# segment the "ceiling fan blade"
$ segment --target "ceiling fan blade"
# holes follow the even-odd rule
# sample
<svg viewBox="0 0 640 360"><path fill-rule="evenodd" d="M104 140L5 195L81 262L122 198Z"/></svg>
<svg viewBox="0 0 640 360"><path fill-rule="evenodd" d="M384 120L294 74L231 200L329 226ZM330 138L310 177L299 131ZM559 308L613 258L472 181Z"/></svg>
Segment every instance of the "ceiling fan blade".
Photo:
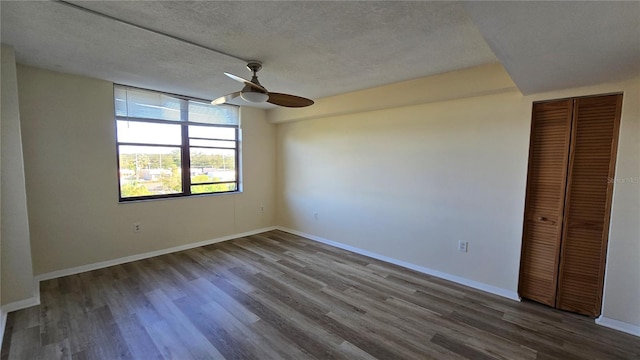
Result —
<svg viewBox="0 0 640 360"><path fill-rule="evenodd" d="M285 107L289 107L296 108L309 106L315 103L314 101L309 99L293 95L286 94L282 93L278 93L268 92L269 98L267 102L277 105Z"/></svg>
<svg viewBox="0 0 640 360"><path fill-rule="evenodd" d="M232 79L242 83L246 85L266 93L267 91L265 88L258 84L252 82L241 77L225 72L224 74Z"/></svg>
<svg viewBox="0 0 640 360"><path fill-rule="evenodd" d="M212 101L211 104L216 105L224 104L224 103L228 102L233 99L239 96L240 96L241 92L239 91L237 92L231 93L218 98Z"/></svg>

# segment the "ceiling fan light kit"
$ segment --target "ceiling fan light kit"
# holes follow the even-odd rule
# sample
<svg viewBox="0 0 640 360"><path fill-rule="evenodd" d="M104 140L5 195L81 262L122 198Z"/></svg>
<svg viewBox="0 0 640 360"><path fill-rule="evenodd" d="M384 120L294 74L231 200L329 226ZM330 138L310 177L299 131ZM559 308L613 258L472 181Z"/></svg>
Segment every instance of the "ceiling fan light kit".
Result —
<svg viewBox="0 0 640 360"><path fill-rule="evenodd" d="M244 84L244 88L240 91L228 94L213 100L211 103L215 105L223 104L239 96L247 102L256 103L268 102L275 105L294 108L301 107L305 107L314 104L313 100L293 95L278 93L271 93L261 85L256 74L262 67L262 63L256 60L248 61L247 67L252 73L252 78L250 81L238 76L225 72L225 74L232 79Z"/></svg>
<svg viewBox="0 0 640 360"><path fill-rule="evenodd" d="M269 96L265 93L263 93L255 91L242 91L240 95L241 98L246 101L254 103L261 103L266 102L269 98Z"/></svg>

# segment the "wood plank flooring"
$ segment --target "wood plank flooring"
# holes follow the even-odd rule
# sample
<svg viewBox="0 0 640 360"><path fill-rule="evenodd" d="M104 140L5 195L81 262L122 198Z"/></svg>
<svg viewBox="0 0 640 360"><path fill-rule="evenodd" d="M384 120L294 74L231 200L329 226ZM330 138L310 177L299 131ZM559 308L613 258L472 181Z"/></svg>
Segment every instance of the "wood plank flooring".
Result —
<svg viewBox="0 0 640 360"><path fill-rule="evenodd" d="M324 359L640 359L640 338L595 325L592 319L556 310L534 303L512 301L279 231L271 232L52 280L41 283L41 305L9 314L1 355L2 359Z"/></svg>

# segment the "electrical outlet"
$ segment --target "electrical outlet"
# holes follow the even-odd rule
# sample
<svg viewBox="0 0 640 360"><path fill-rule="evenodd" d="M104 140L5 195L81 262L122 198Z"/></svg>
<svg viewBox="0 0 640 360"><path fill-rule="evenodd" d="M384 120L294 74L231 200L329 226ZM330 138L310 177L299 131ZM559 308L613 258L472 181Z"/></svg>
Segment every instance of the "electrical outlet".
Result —
<svg viewBox="0 0 640 360"><path fill-rule="evenodd" d="M458 246L458 251L461 252L465 252L465 254L468 250L468 242L463 241L459 241Z"/></svg>
<svg viewBox="0 0 640 360"><path fill-rule="evenodd" d="M260 213L264 213L264 205L261 205L260 208Z"/></svg>
<svg viewBox="0 0 640 360"><path fill-rule="evenodd" d="M317 221L319 219L319 215L317 212L313 214L315 220Z"/></svg>
<svg viewBox="0 0 640 360"><path fill-rule="evenodd" d="M140 232L142 229L142 225L139 223L137 222L133 224L133 232L136 233Z"/></svg>

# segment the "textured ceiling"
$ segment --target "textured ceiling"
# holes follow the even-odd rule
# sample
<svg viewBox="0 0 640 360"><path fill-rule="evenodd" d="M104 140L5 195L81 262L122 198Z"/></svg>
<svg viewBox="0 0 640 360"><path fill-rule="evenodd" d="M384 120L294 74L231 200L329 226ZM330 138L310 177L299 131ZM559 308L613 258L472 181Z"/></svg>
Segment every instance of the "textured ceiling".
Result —
<svg viewBox="0 0 640 360"><path fill-rule="evenodd" d="M312 98L316 98L498 61L459 3L401 2L247 2L243 1L227 2L214 1L202 2L89 1L74 3L99 12L217 49L241 58L262 60L264 66L259 74L261 83L272 91L291 93ZM211 99L240 89L240 85L222 75L224 71L250 78L244 62L208 51L54 2L1 3L2 42L15 47L18 62L40 67L96 77L122 83Z"/></svg>
<svg viewBox="0 0 640 360"><path fill-rule="evenodd" d="M216 49L242 59L264 61L259 81L271 91L290 93L313 99L489 63L501 62L519 87L526 93L618 79L636 70L640 60L639 3L578 4L574 6L561 3L405 2L227 1L87 1L74 3L82 7ZM224 71L250 78L242 61L71 7L60 2L2 1L0 5L2 43L13 46L19 63L65 72L89 76L125 84L210 99L241 89L241 85L222 75Z"/></svg>
<svg viewBox="0 0 640 360"><path fill-rule="evenodd" d="M563 1L559 2L470 2L463 5L523 94L528 94L563 88L568 88L622 80L640 74L640 1L620 2L606 1L602 2Z"/></svg>

